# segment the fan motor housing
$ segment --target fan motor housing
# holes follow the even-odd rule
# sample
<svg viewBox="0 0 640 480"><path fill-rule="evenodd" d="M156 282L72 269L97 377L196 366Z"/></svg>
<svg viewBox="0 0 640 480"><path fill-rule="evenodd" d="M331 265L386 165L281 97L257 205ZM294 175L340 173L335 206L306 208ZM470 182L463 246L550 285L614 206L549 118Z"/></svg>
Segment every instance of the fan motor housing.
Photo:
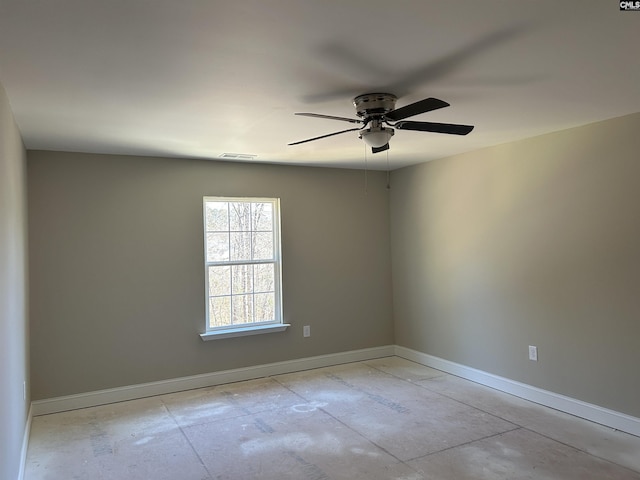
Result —
<svg viewBox="0 0 640 480"><path fill-rule="evenodd" d="M366 94L360 95L353 99L353 105L355 105L357 116L367 118L373 116L381 116L395 109L395 105L397 98L395 95L387 93L370 93Z"/></svg>

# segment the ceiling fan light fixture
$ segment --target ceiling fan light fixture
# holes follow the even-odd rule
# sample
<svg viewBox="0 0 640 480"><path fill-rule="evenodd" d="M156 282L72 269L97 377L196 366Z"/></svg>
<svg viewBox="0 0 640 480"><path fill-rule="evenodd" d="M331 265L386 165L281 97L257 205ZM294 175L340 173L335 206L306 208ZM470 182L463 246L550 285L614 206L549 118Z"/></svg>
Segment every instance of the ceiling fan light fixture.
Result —
<svg viewBox="0 0 640 480"><path fill-rule="evenodd" d="M378 148L382 147L387 144L395 132L392 128L378 127L380 128L370 128L365 130L361 132L360 137L366 144L373 148Z"/></svg>

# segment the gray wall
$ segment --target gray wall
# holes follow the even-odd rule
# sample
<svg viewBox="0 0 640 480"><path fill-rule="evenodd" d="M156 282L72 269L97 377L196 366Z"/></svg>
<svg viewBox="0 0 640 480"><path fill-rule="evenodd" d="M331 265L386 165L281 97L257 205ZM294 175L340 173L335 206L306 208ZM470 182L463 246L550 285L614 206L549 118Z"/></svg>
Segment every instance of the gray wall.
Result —
<svg viewBox="0 0 640 480"><path fill-rule="evenodd" d="M222 370L383 345L393 344L388 195L383 172L369 172L369 188L365 195L363 171L214 162L208 161L29 151L28 164L32 392L34 400ZM202 222L202 197L208 195L281 197L283 257L283 297L285 321L293 325L286 332L205 342L197 335L204 330L204 279ZM311 325L311 338L302 338L302 325Z"/></svg>
<svg viewBox="0 0 640 480"><path fill-rule="evenodd" d="M396 344L638 417L640 417L640 187L640 113L491 148L396 171L392 174L391 219L394 307ZM528 360L527 345L538 345L539 362Z"/></svg>
<svg viewBox="0 0 640 480"><path fill-rule="evenodd" d="M0 479L18 479L22 444L28 413L28 389L29 385L28 370L28 351L26 225L26 155L20 134L14 120L4 89L0 84ZM27 381L27 401L23 396L23 384Z"/></svg>

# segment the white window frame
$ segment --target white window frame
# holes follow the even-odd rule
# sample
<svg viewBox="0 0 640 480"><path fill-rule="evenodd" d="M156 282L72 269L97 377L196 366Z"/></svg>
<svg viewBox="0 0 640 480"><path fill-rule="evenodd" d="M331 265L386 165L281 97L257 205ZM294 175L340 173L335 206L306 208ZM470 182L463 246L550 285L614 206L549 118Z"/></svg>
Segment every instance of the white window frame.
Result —
<svg viewBox="0 0 640 480"><path fill-rule="evenodd" d="M280 210L280 198L251 197L203 196L203 228L204 250L205 294L205 331L199 335L204 340L212 340L233 337L278 332L286 330L290 325L283 322L282 305L282 284ZM274 258L269 260L215 261L208 261L207 248L207 202L226 202L271 203L273 207L273 226ZM219 265L255 265L257 264L274 264L274 272L275 318L271 321L211 327L210 322L209 267Z"/></svg>

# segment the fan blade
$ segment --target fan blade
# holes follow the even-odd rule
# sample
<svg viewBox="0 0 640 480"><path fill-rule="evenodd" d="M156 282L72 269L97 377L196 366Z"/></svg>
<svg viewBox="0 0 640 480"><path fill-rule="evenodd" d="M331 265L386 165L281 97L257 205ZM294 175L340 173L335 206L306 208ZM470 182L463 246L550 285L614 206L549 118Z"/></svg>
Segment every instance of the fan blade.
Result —
<svg viewBox="0 0 640 480"><path fill-rule="evenodd" d="M435 98L428 98L397 109L385 114L385 118L395 121L400 120L423 113L449 106L451 104Z"/></svg>
<svg viewBox="0 0 640 480"><path fill-rule="evenodd" d="M361 128L351 128L353 129L348 129L316 137L296 142L290 143L287 145L296 145L316 140L336 135L348 132L361 130Z"/></svg>
<svg viewBox="0 0 640 480"><path fill-rule="evenodd" d="M474 126L467 125L440 123L409 121L403 121L395 124L394 127L398 129L429 132L460 135L466 135L474 129Z"/></svg>
<svg viewBox="0 0 640 480"><path fill-rule="evenodd" d="M390 148L389 143L388 143L381 147L372 147L372 152L373 154L388 150Z"/></svg>
<svg viewBox="0 0 640 480"><path fill-rule="evenodd" d="M311 113L295 113L295 115L301 116L305 116L309 117L329 119L335 120L346 121L352 123L363 123L362 120L349 118L347 117L343 117L327 115Z"/></svg>

